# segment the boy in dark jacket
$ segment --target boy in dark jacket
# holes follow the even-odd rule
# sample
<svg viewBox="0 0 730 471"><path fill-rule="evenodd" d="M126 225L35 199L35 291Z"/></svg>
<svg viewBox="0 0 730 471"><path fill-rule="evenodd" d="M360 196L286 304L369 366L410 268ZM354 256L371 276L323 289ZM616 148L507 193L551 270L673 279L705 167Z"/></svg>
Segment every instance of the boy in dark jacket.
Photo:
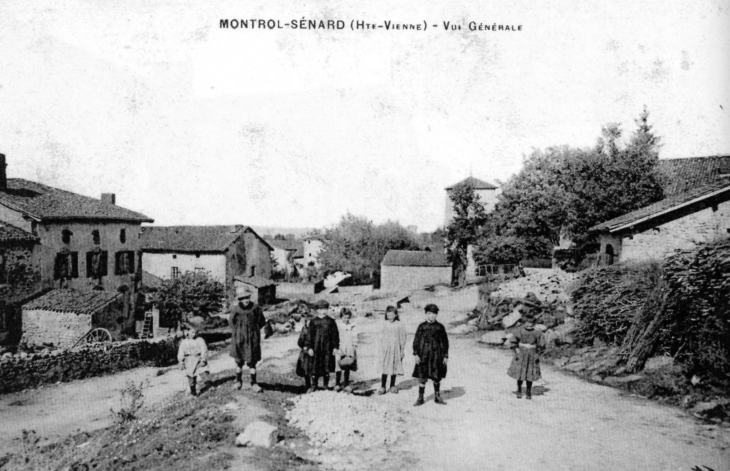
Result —
<svg viewBox="0 0 730 471"><path fill-rule="evenodd" d="M237 296L238 302L231 310L230 323L232 334L230 353L236 362L236 378L235 389L241 389L243 385L242 374L243 365L249 367L251 390L258 393L262 391L256 380L256 367L262 357L261 350L261 335L260 330L266 326L266 320L259 306L251 300L251 294L246 292L239 292Z"/></svg>
<svg viewBox="0 0 730 471"><path fill-rule="evenodd" d="M312 378L312 390L317 390L319 377L323 377L323 386L327 390L330 373L335 372L335 366L336 356L339 352L340 343L338 327L335 320L327 315L329 308L329 303L324 300L320 300L315 304L316 316L309 324L309 338L305 340L307 352L312 358L311 370Z"/></svg>
<svg viewBox="0 0 730 471"><path fill-rule="evenodd" d="M446 404L440 396L440 381L446 376L447 368L449 343L446 331L443 325L435 320L439 309L435 304L428 304L425 308L426 321L420 324L416 332L413 345L413 350L416 363L412 377L419 378L419 395L414 407L424 404L425 385L428 379L432 379L435 395L435 403L442 405Z"/></svg>

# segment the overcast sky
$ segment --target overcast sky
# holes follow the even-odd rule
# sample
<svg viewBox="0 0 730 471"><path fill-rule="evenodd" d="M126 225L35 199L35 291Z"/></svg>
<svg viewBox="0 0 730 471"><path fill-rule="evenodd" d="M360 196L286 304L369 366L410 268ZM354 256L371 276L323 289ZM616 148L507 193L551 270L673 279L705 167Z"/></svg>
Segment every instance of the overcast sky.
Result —
<svg viewBox="0 0 730 471"><path fill-rule="evenodd" d="M92 196L114 191L119 204L154 218L157 224L241 224L316 228L335 224L346 211L382 222L389 219L431 231L444 222L445 187L469 176L503 181L520 169L524 154L553 145L592 146L604 123L619 122L629 135L644 104L648 107L656 132L663 138L662 158L730 154L730 4L729 0L634 1L382 1L200 1L196 2L77 0L39 2L2 0L0 4L0 151L8 156L8 177L21 177ZM347 30L219 30L220 18L309 19L344 19ZM349 21L428 23L427 31L350 31ZM468 22L522 26L522 32L467 31ZM430 26L444 21L465 25L460 32Z"/></svg>

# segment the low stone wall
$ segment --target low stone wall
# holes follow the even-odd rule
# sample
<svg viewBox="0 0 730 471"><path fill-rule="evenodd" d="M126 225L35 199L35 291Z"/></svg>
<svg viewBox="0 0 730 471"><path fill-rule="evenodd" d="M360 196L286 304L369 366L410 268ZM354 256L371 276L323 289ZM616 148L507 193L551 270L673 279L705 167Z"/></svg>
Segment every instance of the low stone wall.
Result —
<svg viewBox="0 0 730 471"><path fill-rule="evenodd" d="M0 358L0 394L8 393L52 383L69 381L108 374L141 366L167 366L176 362L178 342L174 339L162 339L158 340L137 340L104 345L102 344L85 346L64 350L48 350L38 353L21 353L13 355L8 352Z"/></svg>

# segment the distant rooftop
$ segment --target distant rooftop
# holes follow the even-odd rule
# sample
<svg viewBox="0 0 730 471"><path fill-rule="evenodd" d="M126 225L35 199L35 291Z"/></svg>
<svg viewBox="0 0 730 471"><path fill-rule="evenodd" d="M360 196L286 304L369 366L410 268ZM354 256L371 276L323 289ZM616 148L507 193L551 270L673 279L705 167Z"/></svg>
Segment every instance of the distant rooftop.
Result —
<svg viewBox="0 0 730 471"><path fill-rule="evenodd" d="M253 233L270 248L274 249L267 241L261 238L250 227L241 225L218 225L214 226L154 226L142 227L141 246L143 251L180 252L223 253L242 235L247 232Z"/></svg>
<svg viewBox="0 0 730 471"><path fill-rule="evenodd" d="M451 190L456 187L462 185L466 185L471 187L476 190L486 189L488 190L497 189L498 187L492 184L471 176L457 183L446 188L446 190Z"/></svg>
<svg viewBox="0 0 730 471"><path fill-rule="evenodd" d="M445 254L441 253L425 251L389 250L386 254L381 263L383 266L398 266L421 267L450 267L451 265Z"/></svg>

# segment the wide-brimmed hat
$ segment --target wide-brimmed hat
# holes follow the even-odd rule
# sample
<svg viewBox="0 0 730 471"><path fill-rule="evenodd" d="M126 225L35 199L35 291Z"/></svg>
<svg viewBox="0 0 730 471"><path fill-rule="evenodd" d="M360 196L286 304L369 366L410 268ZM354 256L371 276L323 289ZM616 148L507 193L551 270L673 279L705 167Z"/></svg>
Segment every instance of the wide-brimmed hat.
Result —
<svg viewBox="0 0 730 471"><path fill-rule="evenodd" d="M240 300L240 299L251 298L251 296L252 296L250 292L241 292L236 294L236 298Z"/></svg>
<svg viewBox="0 0 730 471"><path fill-rule="evenodd" d="M429 312L436 313L436 315L439 311L439 309L437 305L433 304L429 304L424 307L425 312Z"/></svg>

